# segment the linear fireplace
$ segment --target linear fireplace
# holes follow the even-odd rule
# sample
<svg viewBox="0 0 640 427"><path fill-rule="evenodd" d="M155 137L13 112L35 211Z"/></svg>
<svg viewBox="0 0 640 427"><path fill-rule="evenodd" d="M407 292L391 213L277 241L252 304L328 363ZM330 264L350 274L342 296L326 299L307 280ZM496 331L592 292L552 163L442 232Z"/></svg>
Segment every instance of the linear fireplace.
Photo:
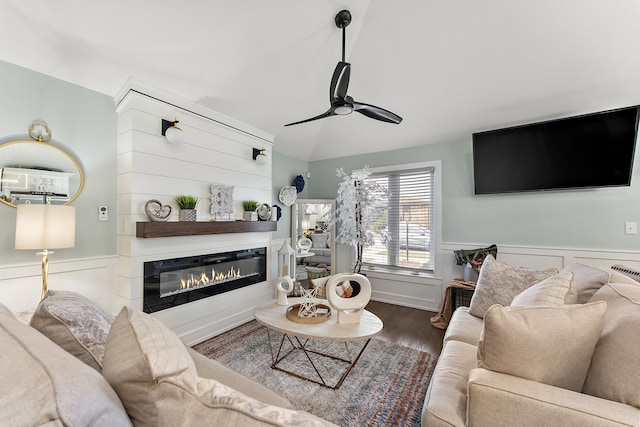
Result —
<svg viewBox="0 0 640 427"><path fill-rule="evenodd" d="M144 262L144 297L143 306L144 312L151 313L237 289L267 280L266 279L266 247L228 252Z"/></svg>

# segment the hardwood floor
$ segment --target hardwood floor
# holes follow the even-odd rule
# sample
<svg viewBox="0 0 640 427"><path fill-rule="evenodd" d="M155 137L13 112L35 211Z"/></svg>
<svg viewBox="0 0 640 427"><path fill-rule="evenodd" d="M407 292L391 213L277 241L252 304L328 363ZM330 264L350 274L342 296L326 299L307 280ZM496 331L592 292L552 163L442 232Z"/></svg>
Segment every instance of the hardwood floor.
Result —
<svg viewBox="0 0 640 427"><path fill-rule="evenodd" d="M443 341L444 331L431 326L429 319L437 313L416 309L374 301L370 301L366 309L377 315L382 320L384 324L383 330L378 338L401 345L421 350L436 355L441 353Z"/></svg>

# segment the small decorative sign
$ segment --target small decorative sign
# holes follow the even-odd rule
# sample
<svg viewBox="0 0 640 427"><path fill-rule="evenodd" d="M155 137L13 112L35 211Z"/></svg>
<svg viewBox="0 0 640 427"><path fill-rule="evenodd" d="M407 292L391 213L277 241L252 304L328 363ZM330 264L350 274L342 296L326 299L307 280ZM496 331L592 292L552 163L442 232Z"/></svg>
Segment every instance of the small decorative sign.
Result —
<svg viewBox="0 0 640 427"><path fill-rule="evenodd" d="M216 220L223 219L229 220L234 211L233 204L233 193L234 187L220 184L210 184L211 196L211 201L210 214L212 214ZM226 214L226 218L222 217Z"/></svg>

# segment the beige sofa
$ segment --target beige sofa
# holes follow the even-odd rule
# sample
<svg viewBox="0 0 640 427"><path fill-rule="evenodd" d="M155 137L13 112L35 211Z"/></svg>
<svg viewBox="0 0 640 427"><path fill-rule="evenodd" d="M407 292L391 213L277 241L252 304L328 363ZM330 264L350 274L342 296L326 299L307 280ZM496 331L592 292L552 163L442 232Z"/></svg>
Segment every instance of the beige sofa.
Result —
<svg viewBox="0 0 640 427"><path fill-rule="evenodd" d="M485 310L483 319L473 314L473 299L470 307L460 307L454 313L445 335L443 348L426 395L422 416L422 426L640 426L640 284L614 271L605 271L581 265L574 265L562 271L569 276L556 280L570 280L564 305L553 306L549 303L517 304L514 296L511 308L497 305ZM482 283L483 275L481 270L478 286ZM500 296L510 293L501 289ZM582 320L573 314L581 312ZM574 331L568 330L574 322Z"/></svg>
<svg viewBox="0 0 640 427"><path fill-rule="evenodd" d="M115 317L76 293L50 291L31 318L31 326L18 319L0 303L0 424L14 427L25 426L174 426L178 425L305 426L322 426L333 425L308 413L295 410L289 401L263 386L184 346L175 334L151 316L126 307Z"/></svg>

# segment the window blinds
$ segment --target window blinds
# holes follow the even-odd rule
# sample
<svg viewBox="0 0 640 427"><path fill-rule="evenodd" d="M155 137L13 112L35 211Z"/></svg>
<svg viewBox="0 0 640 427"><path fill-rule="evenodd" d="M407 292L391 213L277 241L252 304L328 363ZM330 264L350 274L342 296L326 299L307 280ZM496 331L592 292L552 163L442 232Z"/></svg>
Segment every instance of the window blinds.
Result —
<svg viewBox="0 0 640 427"><path fill-rule="evenodd" d="M371 230L375 238L375 244L364 249L363 263L369 267L382 266L392 269L404 269L424 271L433 271L433 234L434 220L433 216L434 206L434 168L419 169L377 173L372 174L368 179L387 190L386 205L372 214L371 223Z"/></svg>

